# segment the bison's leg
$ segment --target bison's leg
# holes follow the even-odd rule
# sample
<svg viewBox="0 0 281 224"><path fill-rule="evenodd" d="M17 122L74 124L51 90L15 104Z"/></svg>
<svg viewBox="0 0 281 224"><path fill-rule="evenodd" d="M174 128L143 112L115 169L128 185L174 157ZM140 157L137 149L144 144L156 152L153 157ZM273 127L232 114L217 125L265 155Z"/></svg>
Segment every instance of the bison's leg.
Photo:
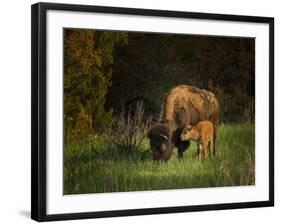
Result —
<svg viewBox="0 0 281 224"><path fill-rule="evenodd" d="M181 159L179 160L183 159L183 152L182 149L181 151L179 147L178 152L178 159Z"/></svg>
<svg viewBox="0 0 281 224"><path fill-rule="evenodd" d="M178 157L179 159L183 159L183 152L189 147L190 143L190 141L180 141L178 147Z"/></svg>
<svg viewBox="0 0 281 224"><path fill-rule="evenodd" d="M178 157L179 159L183 159L183 153L185 150L183 145L181 141L178 147Z"/></svg>

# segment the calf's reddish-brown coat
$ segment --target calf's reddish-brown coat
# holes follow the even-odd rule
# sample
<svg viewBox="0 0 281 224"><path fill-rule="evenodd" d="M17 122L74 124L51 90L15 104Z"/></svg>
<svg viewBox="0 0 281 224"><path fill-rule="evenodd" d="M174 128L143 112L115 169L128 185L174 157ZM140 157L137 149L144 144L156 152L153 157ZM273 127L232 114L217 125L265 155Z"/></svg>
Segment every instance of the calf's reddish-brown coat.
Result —
<svg viewBox="0 0 281 224"><path fill-rule="evenodd" d="M181 133L180 138L182 141L191 140L197 142L198 146L198 157L200 161L202 156L202 150L204 154L204 159L206 159L207 152L207 148L211 157L212 152L211 151L211 144L213 143L214 139L214 126L212 122L208 121L200 121L202 122L198 122L195 126L190 125L186 125L183 129ZM215 152L215 148L213 148L214 154Z"/></svg>

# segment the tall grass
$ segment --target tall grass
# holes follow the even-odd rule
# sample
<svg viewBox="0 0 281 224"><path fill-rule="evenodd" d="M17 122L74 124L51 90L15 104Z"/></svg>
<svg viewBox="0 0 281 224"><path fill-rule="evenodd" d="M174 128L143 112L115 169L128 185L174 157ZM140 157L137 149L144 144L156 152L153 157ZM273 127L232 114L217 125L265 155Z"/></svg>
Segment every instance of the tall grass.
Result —
<svg viewBox="0 0 281 224"><path fill-rule="evenodd" d="M152 161L152 157L149 147L149 141L145 140L141 147L132 151L130 154L123 150L115 147L102 137L90 138L78 143L68 143L64 149L64 194L71 194L90 193L113 192L135 191L169 189L196 188L210 187L251 185L255 185L255 128L254 124L249 123L235 124L221 125L218 131L217 152L216 156L200 162L192 157L196 149L196 144L192 143L190 148L186 151L183 162L178 160L176 151L175 149L170 162L158 164Z"/></svg>

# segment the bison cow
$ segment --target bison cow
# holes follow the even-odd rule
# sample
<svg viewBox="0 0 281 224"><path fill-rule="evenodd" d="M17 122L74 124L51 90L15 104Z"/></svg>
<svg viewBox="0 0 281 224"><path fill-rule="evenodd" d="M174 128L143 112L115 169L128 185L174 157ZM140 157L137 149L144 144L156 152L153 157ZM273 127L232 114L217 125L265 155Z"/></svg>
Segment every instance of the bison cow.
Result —
<svg viewBox="0 0 281 224"><path fill-rule="evenodd" d="M199 121L208 120L212 122L214 126L214 146L215 148L216 130L219 119L219 104L214 94L206 90L197 88L197 87L186 85L179 85L170 90L166 95L163 107L163 113L161 118L161 122L152 126L148 134L148 136L154 160L159 161L166 161L171 158L174 147L178 148L178 158L183 159L183 153L188 147L190 143L189 141L182 141L180 138L181 131L185 125L196 125Z"/></svg>

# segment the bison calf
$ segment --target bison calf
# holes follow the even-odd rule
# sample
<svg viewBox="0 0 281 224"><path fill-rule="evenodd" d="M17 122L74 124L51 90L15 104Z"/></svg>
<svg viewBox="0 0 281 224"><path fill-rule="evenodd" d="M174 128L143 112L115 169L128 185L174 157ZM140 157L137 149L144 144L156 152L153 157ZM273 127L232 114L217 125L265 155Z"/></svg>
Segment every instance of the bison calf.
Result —
<svg viewBox="0 0 281 224"><path fill-rule="evenodd" d="M197 142L198 148L198 159L201 160L202 152L203 150L204 155L204 159L206 159L207 152L207 148L210 153L210 157L212 153L211 150L211 143L213 143L213 151L215 150L214 145L214 127L211 121L202 121L198 122L195 126L187 125L184 127L181 133L180 138L182 141L187 140L192 140L196 142Z"/></svg>

